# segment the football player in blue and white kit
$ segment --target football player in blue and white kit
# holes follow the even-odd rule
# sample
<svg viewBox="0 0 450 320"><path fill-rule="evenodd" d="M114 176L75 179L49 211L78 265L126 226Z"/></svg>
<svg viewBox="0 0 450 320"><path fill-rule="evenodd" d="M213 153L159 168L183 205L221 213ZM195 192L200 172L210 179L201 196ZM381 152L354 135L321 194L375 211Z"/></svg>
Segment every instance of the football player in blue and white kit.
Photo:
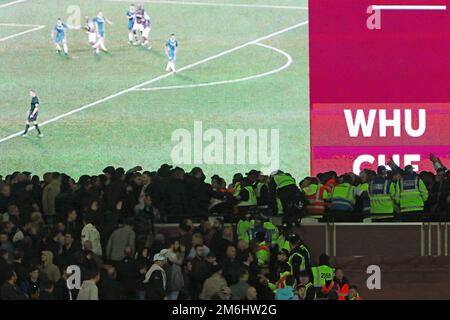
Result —
<svg viewBox="0 0 450 320"><path fill-rule="evenodd" d="M93 20L97 34L98 39L97 43L93 45L93 49L94 48L96 53L100 53L99 52L100 49L106 52L108 51L105 46L104 40L105 38L105 33L106 23L111 24L109 25L114 24L105 17L103 15L102 11L99 11L97 15L93 19Z"/></svg>
<svg viewBox="0 0 450 320"><path fill-rule="evenodd" d="M62 44L63 50L65 55L68 55L68 48L66 40L66 31L69 27L64 23L62 22L61 18L58 18L51 35L54 41L56 46L56 50L58 54L62 52L61 46Z"/></svg>
<svg viewBox="0 0 450 320"><path fill-rule="evenodd" d="M128 32L128 43L131 44L132 44L134 39L135 39L136 35L135 30L134 32L133 28L135 21L135 16L136 10L134 4L132 3L129 8L126 14L128 18L128 26L127 24Z"/></svg>
<svg viewBox="0 0 450 320"><path fill-rule="evenodd" d="M178 48L178 42L176 38L175 34L171 34L170 38L167 42L165 48L166 55L167 55L169 60L166 69L167 72L173 71L171 72L176 73L175 61Z"/></svg>

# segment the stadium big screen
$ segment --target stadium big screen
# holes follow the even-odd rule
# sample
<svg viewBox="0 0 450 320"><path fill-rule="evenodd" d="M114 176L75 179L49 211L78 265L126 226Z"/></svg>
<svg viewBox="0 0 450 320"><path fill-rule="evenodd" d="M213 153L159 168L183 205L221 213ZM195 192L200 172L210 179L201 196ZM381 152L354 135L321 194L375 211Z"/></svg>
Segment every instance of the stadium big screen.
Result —
<svg viewBox="0 0 450 320"><path fill-rule="evenodd" d="M401 167L411 163L416 170L433 170L428 154L433 153L446 162L450 157L450 14L445 0L309 0L310 56L311 160L312 175L334 167L338 172L352 171L356 173L363 169L385 164L392 158Z"/></svg>

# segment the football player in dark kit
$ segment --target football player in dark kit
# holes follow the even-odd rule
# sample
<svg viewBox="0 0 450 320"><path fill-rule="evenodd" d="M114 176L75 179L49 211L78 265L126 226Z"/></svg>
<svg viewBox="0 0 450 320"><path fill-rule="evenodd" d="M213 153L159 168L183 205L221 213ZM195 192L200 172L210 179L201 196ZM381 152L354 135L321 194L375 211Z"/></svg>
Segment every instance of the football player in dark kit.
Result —
<svg viewBox="0 0 450 320"><path fill-rule="evenodd" d="M43 135L41 132L37 122L37 119L39 111L39 100L35 91L34 90L30 90L30 96L32 97L30 106L30 110L27 113L26 127L24 132L21 136L26 137L30 126L30 122L33 122L36 129L38 133L38 137L43 137Z"/></svg>

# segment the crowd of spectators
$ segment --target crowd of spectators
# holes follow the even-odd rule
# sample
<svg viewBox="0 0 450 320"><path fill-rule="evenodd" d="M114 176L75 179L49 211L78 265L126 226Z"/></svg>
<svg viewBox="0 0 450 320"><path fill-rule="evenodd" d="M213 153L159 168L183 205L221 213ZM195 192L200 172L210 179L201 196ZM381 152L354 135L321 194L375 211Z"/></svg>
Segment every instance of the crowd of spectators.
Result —
<svg viewBox="0 0 450 320"><path fill-rule="evenodd" d="M0 299L90 299L222 299L226 300L309 299L360 299L356 286L348 282L342 269L333 267L325 282L315 279L310 252L298 235L292 234L290 227L301 224L301 219L308 215L309 196L305 191L311 184L324 185L332 180L335 185L346 183L358 187L377 174L365 169L359 176L353 174L337 175L334 171L307 178L297 183L289 183L290 175L279 171L268 177L253 169L245 175L236 174L229 186L221 176L213 175L209 184L201 168L194 168L188 174L181 168L164 164L156 172L144 171L139 166L126 171L122 168L106 167L100 175L91 176L83 175L76 181L66 174L54 172L45 174L42 179L28 172L17 172L0 179ZM428 212L449 212L449 173L437 159L433 159L438 173L422 172L419 176L426 186L428 194L423 209ZM169 239L154 230L156 223L176 223L179 231ZM80 288L68 288L67 281L71 275L68 266L80 266L82 279ZM362 212L369 194L365 191L356 194L353 212ZM283 224L275 227L270 217L280 215ZM389 179L395 179L402 171L398 169L386 173ZM322 255L318 265L331 267L326 256ZM324 201L324 213L328 212L333 198Z"/></svg>

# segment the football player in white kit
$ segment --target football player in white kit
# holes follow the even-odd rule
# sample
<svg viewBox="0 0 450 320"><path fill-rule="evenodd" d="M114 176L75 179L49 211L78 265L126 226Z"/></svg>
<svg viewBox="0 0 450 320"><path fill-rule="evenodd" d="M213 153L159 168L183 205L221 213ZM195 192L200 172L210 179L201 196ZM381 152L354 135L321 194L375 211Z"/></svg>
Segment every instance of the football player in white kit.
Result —
<svg viewBox="0 0 450 320"><path fill-rule="evenodd" d="M88 40L90 45L93 46L96 42L97 41L96 34L95 26L93 21L91 20L89 16L85 16L86 24L84 28L86 31L87 36L88 34Z"/></svg>
<svg viewBox="0 0 450 320"><path fill-rule="evenodd" d="M138 45L139 43L137 37L139 33L142 37L143 35L144 29L144 25L145 13L143 8L142 5L138 5L138 6L134 14L134 20L133 29L132 29L134 33L136 38L135 39L134 45Z"/></svg>
<svg viewBox="0 0 450 320"><path fill-rule="evenodd" d="M149 15L145 12L144 15L143 29L142 36L143 39L142 46L146 47L149 51L151 49L151 45L149 43L149 34L151 30L151 23Z"/></svg>

